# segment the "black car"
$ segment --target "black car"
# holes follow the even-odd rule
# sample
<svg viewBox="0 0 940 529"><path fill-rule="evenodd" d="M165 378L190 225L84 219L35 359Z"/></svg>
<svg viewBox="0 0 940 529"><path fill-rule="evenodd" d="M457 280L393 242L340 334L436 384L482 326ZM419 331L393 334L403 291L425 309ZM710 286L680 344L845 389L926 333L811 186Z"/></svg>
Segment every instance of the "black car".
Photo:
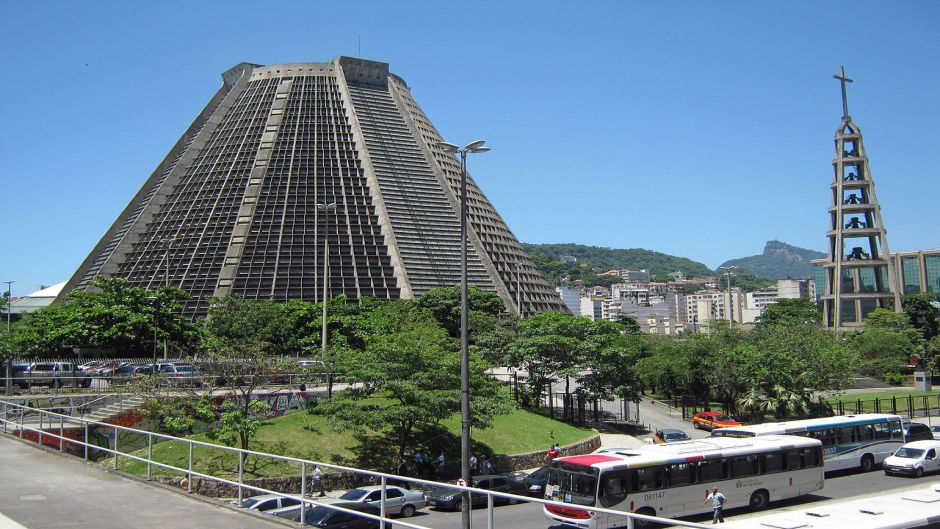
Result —
<svg viewBox="0 0 940 529"><path fill-rule="evenodd" d="M540 498L544 496L544 491L549 475L550 467L544 466L535 470L526 476L523 480L527 488L528 495Z"/></svg>
<svg viewBox="0 0 940 529"><path fill-rule="evenodd" d="M374 529L379 527L379 521L374 519L356 515L320 505L307 508L304 518L305 524L325 529ZM379 507L368 503L358 502L337 502L329 504L346 509L381 516ZM299 523L301 518L299 509L296 514L289 518Z"/></svg>
<svg viewBox="0 0 940 529"><path fill-rule="evenodd" d="M473 477L471 486L476 488L525 496L527 492L526 484L522 481L509 476L501 475L482 475ZM459 509L461 504L461 490L441 487L431 490L427 495L428 506L446 509ZM487 505L487 495L480 493L471 493L471 504L474 507ZM515 501L500 497L494 497L494 503L515 503Z"/></svg>
<svg viewBox="0 0 940 529"><path fill-rule="evenodd" d="M924 440L933 440L934 438L933 433L930 428L930 427L922 423L912 422L907 425L904 431L905 442L919 441Z"/></svg>

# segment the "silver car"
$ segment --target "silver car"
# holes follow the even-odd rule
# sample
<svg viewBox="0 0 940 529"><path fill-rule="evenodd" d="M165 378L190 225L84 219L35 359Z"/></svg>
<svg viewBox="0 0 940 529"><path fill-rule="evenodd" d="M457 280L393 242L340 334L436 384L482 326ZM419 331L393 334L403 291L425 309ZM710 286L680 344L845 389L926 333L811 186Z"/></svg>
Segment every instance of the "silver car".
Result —
<svg viewBox="0 0 940 529"><path fill-rule="evenodd" d="M296 507L300 505L300 500L295 498L287 497L275 494L264 494L244 499L241 504L242 508L264 512L270 511L287 507Z"/></svg>
<svg viewBox="0 0 940 529"><path fill-rule="evenodd" d="M385 510L386 514L396 514L406 517L410 517L418 510L426 507L426 501L423 494L395 486L385 486L386 493ZM381 485L355 488L347 492L339 498L344 501L368 503L378 508L381 500Z"/></svg>

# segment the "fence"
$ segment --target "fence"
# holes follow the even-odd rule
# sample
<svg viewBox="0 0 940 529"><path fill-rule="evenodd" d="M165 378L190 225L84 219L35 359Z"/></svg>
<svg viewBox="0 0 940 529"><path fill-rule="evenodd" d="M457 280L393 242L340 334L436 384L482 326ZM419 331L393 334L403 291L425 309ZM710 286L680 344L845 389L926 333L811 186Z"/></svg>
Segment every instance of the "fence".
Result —
<svg viewBox="0 0 940 529"><path fill-rule="evenodd" d="M832 406L836 415L856 414L872 412L877 413L889 413L897 415L905 415L910 418L921 417L940 416L940 393L933 395L908 395L904 397L893 396L889 398L865 400L858 399L854 402L847 402L839 401Z"/></svg>
<svg viewBox="0 0 940 529"><path fill-rule="evenodd" d="M306 505L321 506L378 521L381 529L393 526L386 518L386 489L390 482L406 482L427 487L444 487L465 493L464 499L469 499L468 493L485 495L487 499L487 529L494 529L494 507L496 499L571 507L568 504L465 486L454 485L360 469L206 443L117 425L79 419L47 410L32 408L6 401L0 401L0 418L3 433L24 439L36 437L37 446L47 445L64 453L77 453L86 461L92 459L92 452L103 454L114 470L119 470L121 458L146 465L146 478L152 480L154 467L177 473L186 477L185 486L187 492L193 492L193 478L200 478L237 488L240 505L246 490L263 494L274 494L299 500L303 506L300 510L300 523L305 523ZM379 504L380 512L378 516L318 502L306 496L314 491L307 484L316 466L352 473L380 483L382 492ZM246 483L244 475L248 457L264 459L294 466L299 469L300 481L298 494L289 494ZM237 464L237 481L193 469L197 447L205 455L214 451L235 455ZM183 443L187 448L187 467L183 468L154 460L153 449L155 439ZM696 523L673 520L597 507L590 507L591 512L624 516L629 529L633 528L635 520L648 521L688 527L705 528L709 526ZM93 427L109 429L113 434L108 446L94 445L88 441L89 430ZM126 441L130 438L144 440L139 451L146 447L145 456L122 451L121 437ZM399 519L394 522L395 526L416 529L431 529ZM66 429L83 431L84 436L69 435Z"/></svg>
<svg viewBox="0 0 940 529"><path fill-rule="evenodd" d="M535 407L545 412L550 418L570 422L582 426L590 422L598 423L602 422L635 424L639 423L639 410L635 403L615 396L608 400L590 396L578 389L566 392L553 391L553 386L559 381L553 380L545 384L538 400L534 402L530 394L531 388L526 387L527 377L514 372L490 375L508 385L515 402L525 407Z"/></svg>

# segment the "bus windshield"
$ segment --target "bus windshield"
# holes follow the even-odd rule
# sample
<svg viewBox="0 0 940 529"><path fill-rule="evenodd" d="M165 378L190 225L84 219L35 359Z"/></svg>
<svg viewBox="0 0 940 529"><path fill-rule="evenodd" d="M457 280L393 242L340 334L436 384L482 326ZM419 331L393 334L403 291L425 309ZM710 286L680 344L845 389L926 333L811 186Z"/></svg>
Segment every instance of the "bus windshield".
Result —
<svg viewBox="0 0 940 529"><path fill-rule="evenodd" d="M559 463L551 468L546 488L546 498L552 500L587 506L594 506L597 489L597 469L585 466Z"/></svg>

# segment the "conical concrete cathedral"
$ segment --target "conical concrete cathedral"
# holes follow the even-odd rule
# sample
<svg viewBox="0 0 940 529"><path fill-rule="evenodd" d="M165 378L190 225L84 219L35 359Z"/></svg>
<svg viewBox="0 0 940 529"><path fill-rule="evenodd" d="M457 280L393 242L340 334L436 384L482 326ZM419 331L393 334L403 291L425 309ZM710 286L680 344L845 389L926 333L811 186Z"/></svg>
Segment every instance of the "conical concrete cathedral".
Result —
<svg viewBox="0 0 940 529"><path fill-rule="evenodd" d="M459 160L436 145L442 138L412 97L406 82L390 72L386 63L341 57L329 62L262 66L243 63L224 73L222 86L71 278L62 293L84 287L98 275L126 278L134 286L154 288L169 284L191 292L193 299L185 310L194 317L204 312L211 297L230 294L253 299L323 299L325 277L327 294L357 300L367 296L381 299L414 298L433 288L460 284ZM468 177L468 282L499 294L512 312L566 311L563 303L522 249L520 243L473 181ZM324 255L329 264L324 275Z"/></svg>
<svg viewBox="0 0 940 529"><path fill-rule="evenodd" d="M828 258L822 264L825 271L825 283L822 297L825 326L837 329L853 329L862 325L864 317L877 308L893 307L901 312L901 302L890 257L887 237L861 132L848 113L846 85L851 79L845 78L844 68L840 74L834 77L842 81L843 117L835 135L834 178L831 184L832 204L829 210L830 221Z"/></svg>

